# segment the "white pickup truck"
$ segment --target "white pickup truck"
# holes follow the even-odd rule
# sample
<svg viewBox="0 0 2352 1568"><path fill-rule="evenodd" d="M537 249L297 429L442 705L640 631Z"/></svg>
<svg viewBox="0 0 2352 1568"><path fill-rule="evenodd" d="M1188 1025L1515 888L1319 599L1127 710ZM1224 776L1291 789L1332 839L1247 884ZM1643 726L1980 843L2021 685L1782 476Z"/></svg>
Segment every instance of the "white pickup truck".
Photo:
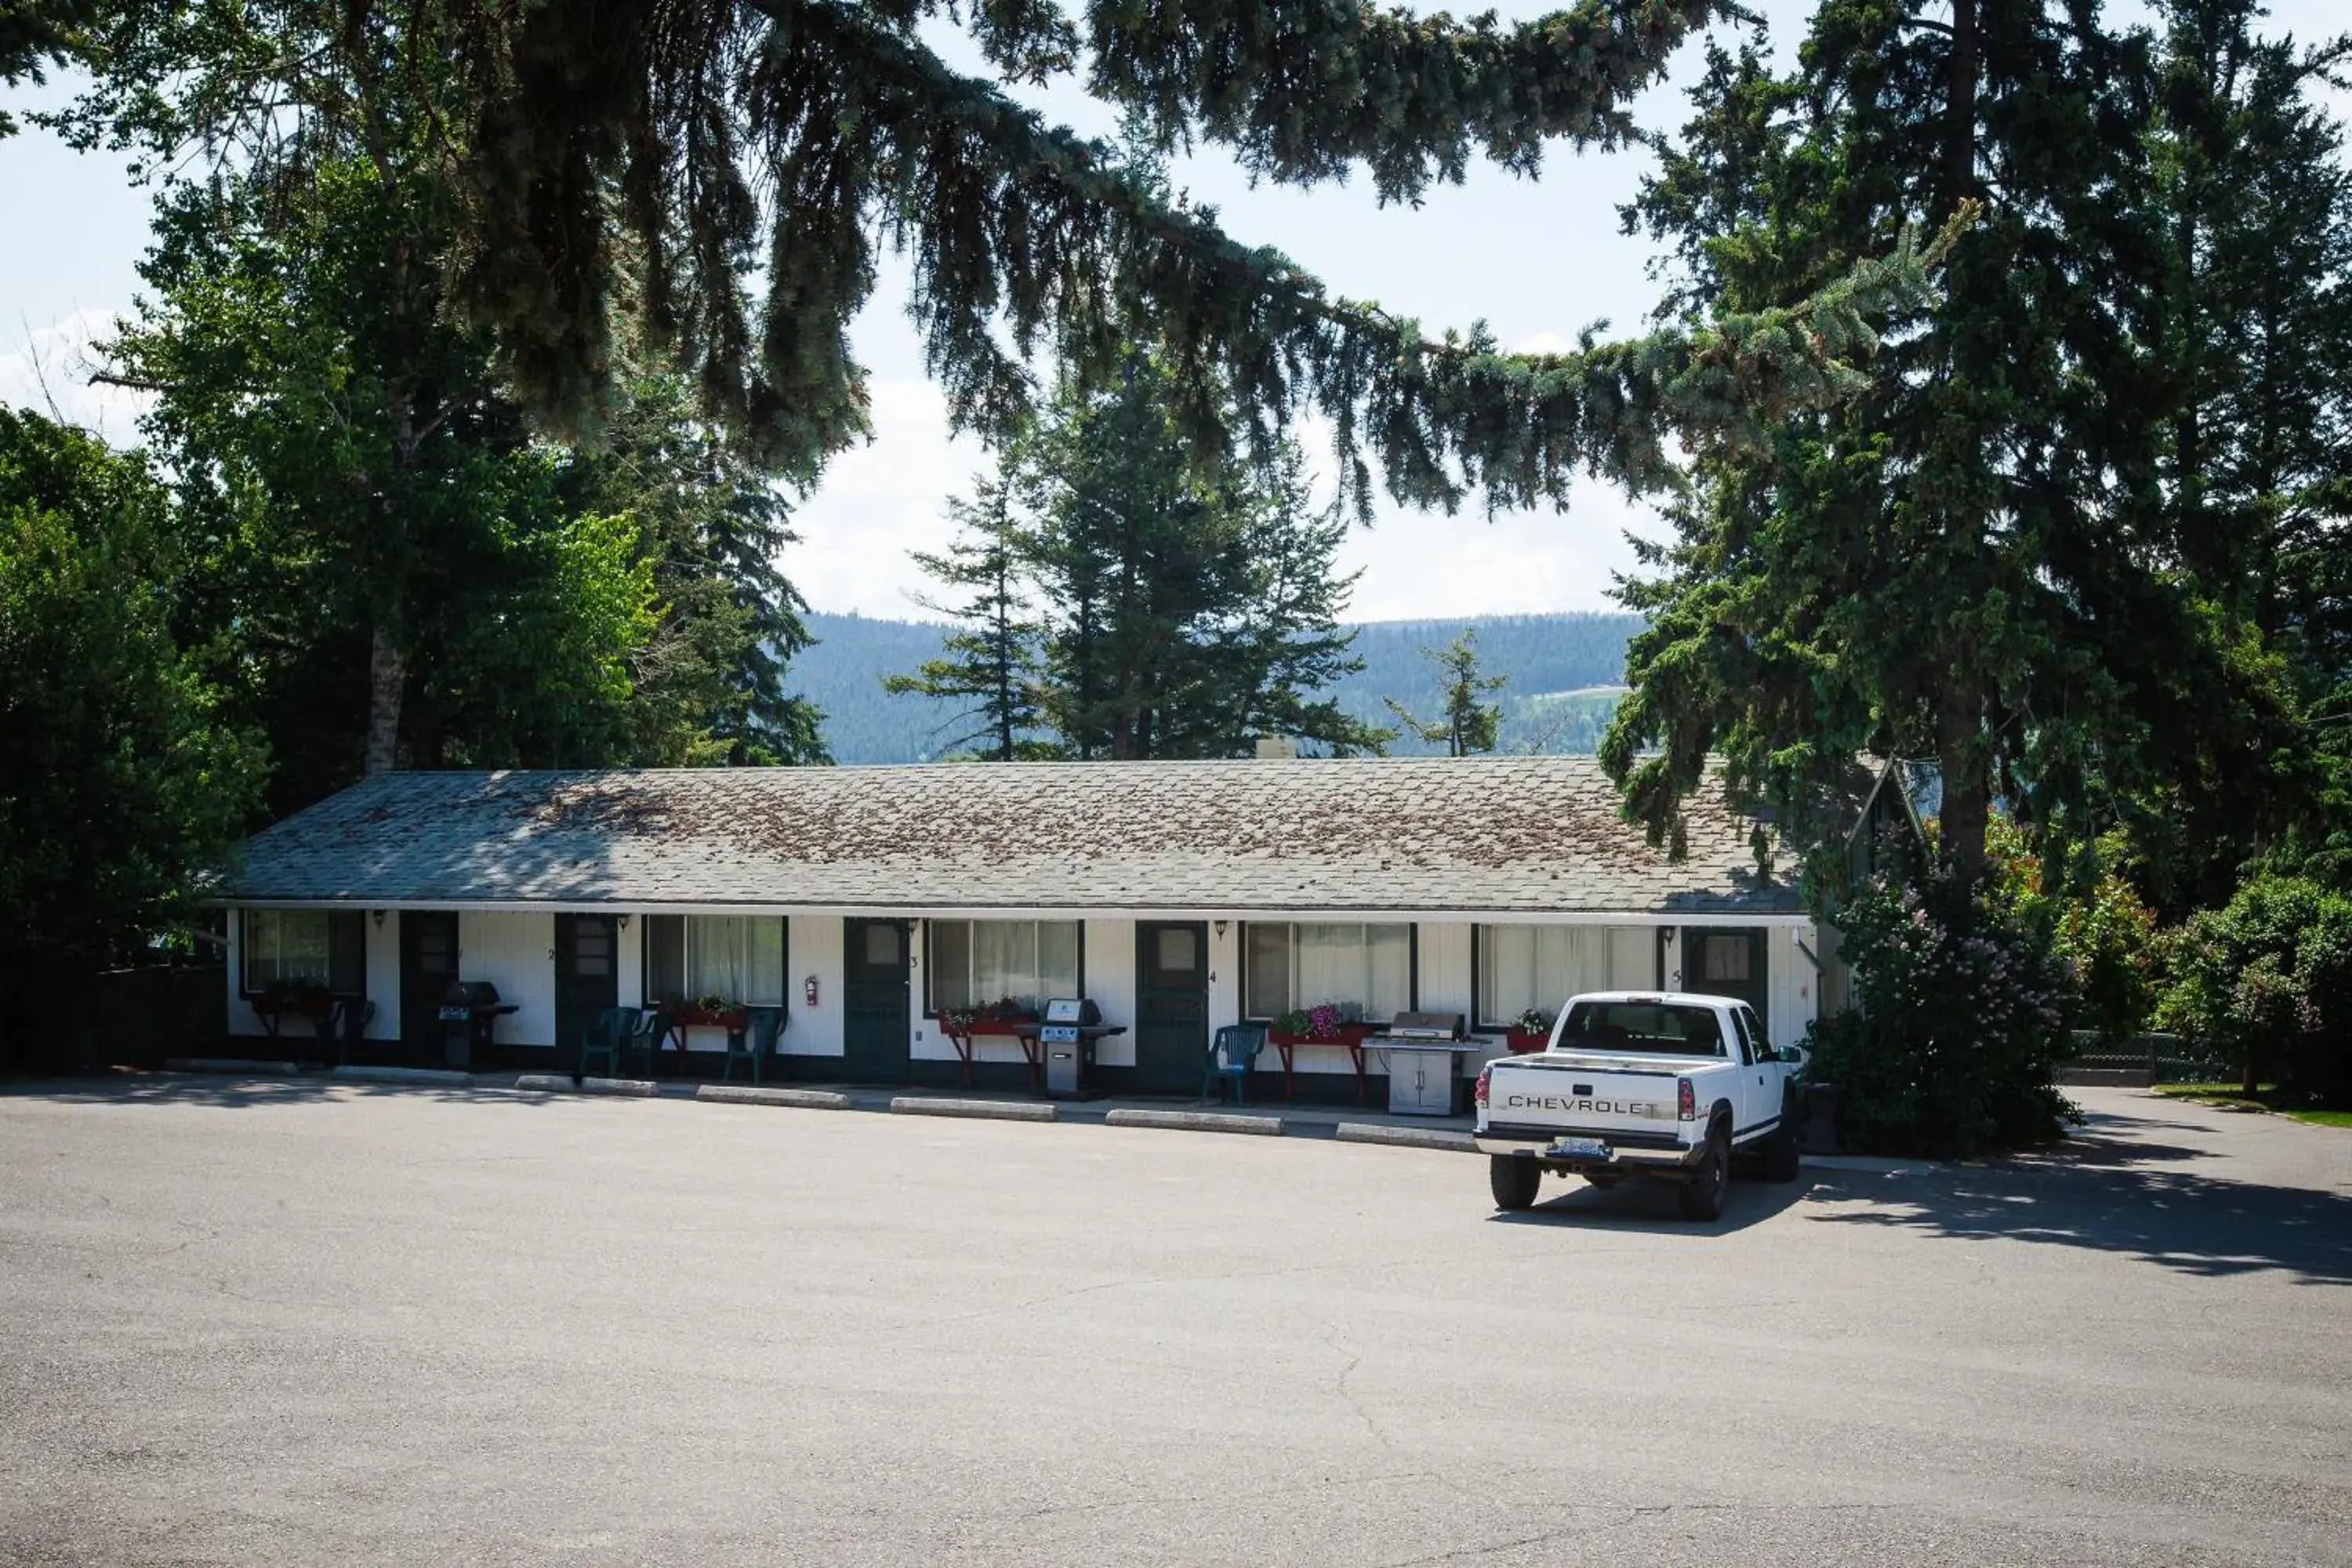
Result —
<svg viewBox="0 0 2352 1568"><path fill-rule="evenodd" d="M1769 1046L1750 1006L1738 999L1689 994L1612 992L1575 995L1561 1011L1545 1051L1496 1059L1480 1072L1475 1093L1476 1146L1489 1156L1493 1199L1503 1210L1525 1209L1535 1201L1544 1172L1576 1175L1604 1188L1637 1173L1676 1181L1685 1216L1713 1221L1723 1210L1734 1156L1759 1156L1766 1179L1789 1182L1798 1175L1803 1051Z"/></svg>

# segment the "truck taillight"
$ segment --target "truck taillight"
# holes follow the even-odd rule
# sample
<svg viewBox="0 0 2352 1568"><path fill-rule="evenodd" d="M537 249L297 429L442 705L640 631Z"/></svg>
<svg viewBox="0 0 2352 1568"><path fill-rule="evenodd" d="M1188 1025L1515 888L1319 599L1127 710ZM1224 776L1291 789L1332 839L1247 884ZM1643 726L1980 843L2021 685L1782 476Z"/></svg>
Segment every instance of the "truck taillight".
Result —
<svg viewBox="0 0 2352 1568"><path fill-rule="evenodd" d="M1474 1103L1480 1108L1488 1105L1492 1068L1490 1064L1482 1068L1476 1079L1474 1092Z"/></svg>
<svg viewBox="0 0 2352 1568"><path fill-rule="evenodd" d="M1696 1111L1695 1092L1692 1081L1686 1078L1677 1079L1677 1101L1679 1121L1688 1121L1696 1120Z"/></svg>

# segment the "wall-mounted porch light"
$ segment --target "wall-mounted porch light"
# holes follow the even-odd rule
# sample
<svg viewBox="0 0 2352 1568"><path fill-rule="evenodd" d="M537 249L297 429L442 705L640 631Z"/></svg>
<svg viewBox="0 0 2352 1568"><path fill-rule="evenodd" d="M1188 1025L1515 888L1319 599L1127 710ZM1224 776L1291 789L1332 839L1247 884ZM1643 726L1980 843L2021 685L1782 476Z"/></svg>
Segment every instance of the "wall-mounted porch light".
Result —
<svg viewBox="0 0 2352 1568"><path fill-rule="evenodd" d="M387 910L381 909L374 909L371 913L373 925L380 930L383 927L386 918Z"/></svg>

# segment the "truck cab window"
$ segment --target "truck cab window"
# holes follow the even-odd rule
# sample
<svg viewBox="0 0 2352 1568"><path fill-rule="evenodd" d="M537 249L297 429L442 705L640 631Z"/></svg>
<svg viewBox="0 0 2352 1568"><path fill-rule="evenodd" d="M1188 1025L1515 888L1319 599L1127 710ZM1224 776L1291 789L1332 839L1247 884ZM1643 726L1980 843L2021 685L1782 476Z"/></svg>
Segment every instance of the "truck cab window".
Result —
<svg viewBox="0 0 2352 1568"><path fill-rule="evenodd" d="M1561 1049L1723 1057L1728 1055L1713 1007L1645 1000L1580 1001L1570 1007L1559 1041Z"/></svg>

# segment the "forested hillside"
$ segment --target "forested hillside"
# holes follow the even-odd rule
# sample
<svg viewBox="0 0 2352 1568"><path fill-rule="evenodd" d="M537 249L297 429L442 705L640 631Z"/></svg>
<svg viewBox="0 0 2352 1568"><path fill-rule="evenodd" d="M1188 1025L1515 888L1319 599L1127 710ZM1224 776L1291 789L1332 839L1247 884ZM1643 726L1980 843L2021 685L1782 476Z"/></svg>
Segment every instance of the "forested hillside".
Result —
<svg viewBox="0 0 2352 1568"><path fill-rule="evenodd" d="M1369 722L1391 724L1382 699L1394 697L1418 713L1439 707L1439 677L1420 650L1444 645L1467 626L1475 630L1483 668L1507 679L1497 699L1503 703L1502 750L1590 753L1613 707L1627 640L1641 625L1637 617L1614 613L1477 617L1462 620L1369 623L1361 626L1353 649L1367 667L1335 688L1346 711ZM933 756L952 707L924 697L885 693L881 679L939 656L943 626L814 613L806 622L817 643L792 661L790 685L824 712L823 738L840 763L913 762ZM1402 740L1391 748L1397 754L1422 754L1435 748Z"/></svg>

